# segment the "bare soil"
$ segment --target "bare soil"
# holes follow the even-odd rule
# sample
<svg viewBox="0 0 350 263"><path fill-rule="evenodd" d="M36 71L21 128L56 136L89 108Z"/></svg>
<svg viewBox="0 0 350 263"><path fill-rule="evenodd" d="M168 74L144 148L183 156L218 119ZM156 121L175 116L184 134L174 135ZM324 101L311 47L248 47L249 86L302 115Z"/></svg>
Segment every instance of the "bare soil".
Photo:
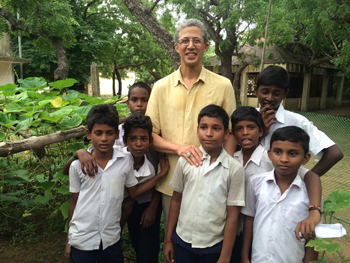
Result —
<svg viewBox="0 0 350 263"><path fill-rule="evenodd" d="M66 234L57 232L45 237L38 234L39 237L35 240L29 243L19 244L12 244L9 238L0 237L0 263L23 263L21 262L30 263L38 262L53 263L61 263L65 262L64 253ZM314 111L315 113L350 118L350 106L346 106L344 107ZM345 237L341 240L336 240L333 242L342 242L343 246L343 254L348 258L350 258L350 241L348 237ZM336 262L331 254L324 257L331 263Z"/></svg>

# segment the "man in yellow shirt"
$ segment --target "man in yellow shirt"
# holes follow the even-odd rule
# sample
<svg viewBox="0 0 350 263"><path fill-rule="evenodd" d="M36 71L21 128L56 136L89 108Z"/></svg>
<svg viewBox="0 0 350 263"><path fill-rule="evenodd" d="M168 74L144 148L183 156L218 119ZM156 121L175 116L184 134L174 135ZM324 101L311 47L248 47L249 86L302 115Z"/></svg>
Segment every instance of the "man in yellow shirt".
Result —
<svg viewBox="0 0 350 263"><path fill-rule="evenodd" d="M193 19L188 19L179 25L175 33L175 48L179 55L181 60L181 66L177 71L160 80L154 85L147 108L146 115L150 116L153 124L153 148L158 151L167 153L170 164L170 169L167 176L159 182L156 188L162 194L162 201L164 217L165 229L167 229L167 224L172 191L169 185L171 179L179 156L185 157L188 162L195 165L201 165L202 154L199 148L199 141L196 134L197 122L197 117L202 108L210 104L214 104L224 108L230 117L236 107L235 96L230 80L205 69L202 65L202 56L209 46L207 32L203 24L199 20ZM231 133L224 146L227 152L232 155L236 148L236 144L233 136Z"/></svg>

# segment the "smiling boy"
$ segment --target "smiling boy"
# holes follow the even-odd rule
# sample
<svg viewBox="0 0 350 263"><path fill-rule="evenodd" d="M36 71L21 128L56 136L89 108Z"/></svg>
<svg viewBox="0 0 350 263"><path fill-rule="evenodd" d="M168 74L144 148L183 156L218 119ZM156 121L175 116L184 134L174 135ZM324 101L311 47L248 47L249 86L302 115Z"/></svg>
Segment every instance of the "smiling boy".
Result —
<svg viewBox="0 0 350 263"><path fill-rule="evenodd" d="M215 105L209 105L201 110L198 116L198 122L197 135L201 145L200 149L203 155L203 164L197 167L188 163L186 159L180 157L175 169L173 177L170 184L174 192L171 201L168 225L165 240L164 253L167 263L173 262L174 256L174 250L172 242L176 242L176 260L181 263L202 262L212 263L223 262L230 262L231 255L236 236L239 215L241 206L244 206L244 171L242 166L223 149L223 144L229 135L228 127L229 123L229 118L225 110Z"/></svg>

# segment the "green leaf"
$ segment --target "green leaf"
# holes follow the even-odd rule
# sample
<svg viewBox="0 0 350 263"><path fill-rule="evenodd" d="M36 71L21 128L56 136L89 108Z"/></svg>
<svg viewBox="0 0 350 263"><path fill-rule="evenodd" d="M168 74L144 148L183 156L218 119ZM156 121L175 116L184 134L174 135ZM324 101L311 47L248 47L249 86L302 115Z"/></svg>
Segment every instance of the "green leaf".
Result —
<svg viewBox="0 0 350 263"><path fill-rule="evenodd" d="M17 123L18 123L18 121L14 121L10 120L6 114L2 112L0 112L0 125L2 125L8 128L9 128L13 125Z"/></svg>
<svg viewBox="0 0 350 263"><path fill-rule="evenodd" d="M68 218L69 205L69 201L67 201L61 205L60 208L59 208L62 213L62 214L65 220L66 219Z"/></svg>
<svg viewBox="0 0 350 263"><path fill-rule="evenodd" d="M36 77L31 77L29 78L23 79L19 79L18 81L21 85L20 84L21 88L32 90L42 89L46 87L47 85L46 81L43 79Z"/></svg>
<svg viewBox="0 0 350 263"><path fill-rule="evenodd" d="M20 199L14 196L10 196L5 194L1 194L3 195L0 195L0 200L6 202L4 201L9 202L19 202L20 200Z"/></svg>
<svg viewBox="0 0 350 263"><path fill-rule="evenodd" d="M76 113L80 115L86 116L90 110L93 106L94 105L86 105L88 106L83 106L78 108L75 112Z"/></svg>
<svg viewBox="0 0 350 263"><path fill-rule="evenodd" d="M86 99L87 102L91 104L103 104L106 100L107 99L103 99L99 97L90 97Z"/></svg>
<svg viewBox="0 0 350 263"><path fill-rule="evenodd" d="M35 91L28 91L27 93L30 98L33 99L38 100L38 101L42 100L42 98L43 96L39 93Z"/></svg>
<svg viewBox="0 0 350 263"><path fill-rule="evenodd" d="M58 193L65 195L69 193L69 189L66 185L62 185L59 189L58 187Z"/></svg>
<svg viewBox="0 0 350 263"><path fill-rule="evenodd" d="M340 211L345 207L349 207L350 205L350 192L346 192L342 189L340 189L330 193L327 200L325 201L324 208L327 212L331 212Z"/></svg>
<svg viewBox="0 0 350 263"><path fill-rule="evenodd" d="M9 172L9 174L14 176L15 177L21 178L23 180L28 182L31 181L29 172L25 170L15 170L17 171L13 171Z"/></svg>
<svg viewBox="0 0 350 263"><path fill-rule="evenodd" d="M63 117L69 115L73 110L73 109L66 107L63 108L58 110L50 113L49 115L52 116L61 116Z"/></svg>
<svg viewBox="0 0 350 263"><path fill-rule="evenodd" d="M28 128L32 124L33 120L33 118L29 118L24 120L19 122L16 126L15 133L21 130L24 130Z"/></svg>
<svg viewBox="0 0 350 263"><path fill-rule="evenodd" d="M38 184L38 188L49 190L53 188L56 183L54 182L43 182Z"/></svg>
<svg viewBox="0 0 350 263"><path fill-rule="evenodd" d="M18 112L22 111L22 107L18 104L14 102L10 103L9 103L5 105L6 113L14 112Z"/></svg>
<svg viewBox="0 0 350 263"><path fill-rule="evenodd" d="M54 178L57 180L60 180L65 183L69 182L69 176L63 174L63 170L61 169L55 174Z"/></svg>
<svg viewBox="0 0 350 263"><path fill-rule="evenodd" d="M52 192L50 190L46 190L44 196L37 195L35 199L35 203L38 204L46 205L52 198Z"/></svg>
<svg viewBox="0 0 350 263"><path fill-rule="evenodd" d="M10 84L1 85L0 87L0 91L3 91L7 89L10 90L10 89L14 89L19 86L14 84L8 83Z"/></svg>
<svg viewBox="0 0 350 263"><path fill-rule="evenodd" d="M74 85L77 81L75 79L71 79L67 78L66 80L59 80L55 82L50 83L48 84L52 87L54 87L60 90L61 91L62 89L70 87Z"/></svg>
<svg viewBox="0 0 350 263"><path fill-rule="evenodd" d="M321 251L325 250L326 252L332 254L336 252L334 251L338 251L340 252L342 248L342 245L338 243L334 243L333 245L332 240L334 239L330 238L324 239L316 238L315 240L311 240L305 245L309 247L314 247L314 250L317 251Z"/></svg>
<svg viewBox="0 0 350 263"><path fill-rule="evenodd" d="M0 142L4 140L6 135L7 134L5 134L1 132L0 133Z"/></svg>
<svg viewBox="0 0 350 263"><path fill-rule="evenodd" d="M52 116L46 111L45 111L41 113L41 119L46 120L48 120L52 122L57 123L61 118L62 120L62 116L60 115L55 115L57 116L53 115Z"/></svg>
<svg viewBox="0 0 350 263"><path fill-rule="evenodd" d="M79 143L70 144L68 145L68 149L73 153L74 153L80 149L85 149L85 145L84 144L79 142Z"/></svg>
<svg viewBox="0 0 350 263"><path fill-rule="evenodd" d="M70 129L74 128L78 126L82 123L83 119L77 114L75 114L71 117L66 117L62 119L62 120L59 124L59 126L66 129Z"/></svg>

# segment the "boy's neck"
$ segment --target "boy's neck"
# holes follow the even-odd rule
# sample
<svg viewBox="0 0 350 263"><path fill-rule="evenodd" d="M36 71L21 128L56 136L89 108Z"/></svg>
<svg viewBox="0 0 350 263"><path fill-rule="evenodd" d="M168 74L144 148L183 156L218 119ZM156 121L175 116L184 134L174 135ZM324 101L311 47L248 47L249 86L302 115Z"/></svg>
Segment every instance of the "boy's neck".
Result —
<svg viewBox="0 0 350 263"><path fill-rule="evenodd" d="M98 165L103 169L105 169L106 166L110 159L111 160L113 157L113 149L107 152L101 152L95 149L94 149L92 153L91 153L92 155L95 159Z"/></svg>
<svg viewBox="0 0 350 263"><path fill-rule="evenodd" d="M133 155L134 163L134 170L138 171L141 168L145 161L144 156L140 157L136 157L136 159Z"/></svg>
<svg viewBox="0 0 350 263"><path fill-rule="evenodd" d="M243 160L243 166L245 166L245 165L251 157L253 153L258 146L259 145L255 145L255 146L249 149L246 149L242 148Z"/></svg>
<svg viewBox="0 0 350 263"><path fill-rule="evenodd" d="M297 171L296 173L288 176L282 176L278 174L279 173L275 171L277 170L274 170L274 174L276 181L276 183L280 189L281 193L281 195L288 189L296 177L298 173Z"/></svg>
<svg viewBox="0 0 350 263"><path fill-rule="evenodd" d="M220 156L222 150L222 146L220 149L213 151L207 151L207 150L203 148L210 157L210 164L211 164L216 161L219 156Z"/></svg>

